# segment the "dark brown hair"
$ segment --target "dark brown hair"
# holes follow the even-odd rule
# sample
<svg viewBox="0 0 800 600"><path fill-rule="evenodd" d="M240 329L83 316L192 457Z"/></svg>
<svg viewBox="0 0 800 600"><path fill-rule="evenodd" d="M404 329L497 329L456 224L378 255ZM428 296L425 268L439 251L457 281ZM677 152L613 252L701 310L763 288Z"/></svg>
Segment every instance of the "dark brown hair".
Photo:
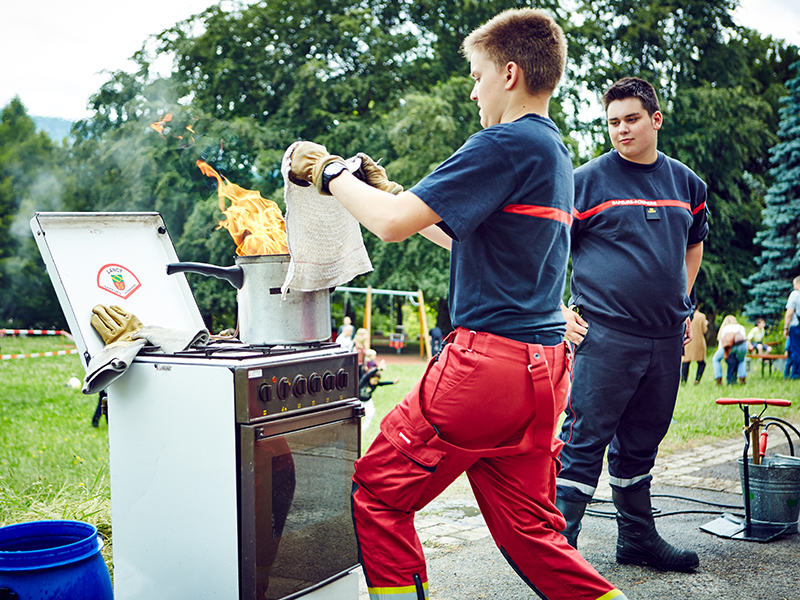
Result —
<svg viewBox="0 0 800 600"><path fill-rule="evenodd" d="M610 103L617 100L622 100L633 97L639 99L645 109L651 117L655 112L660 111L658 99L654 87L649 83L642 79L634 77L627 77L619 80L610 86L601 99L604 109L607 109Z"/></svg>
<svg viewBox="0 0 800 600"><path fill-rule="evenodd" d="M563 74L566 62L566 42L562 29L551 16L541 10L529 8L504 10L468 35L462 45L462 51L468 60L475 51L482 52L500 69L510 62L515 62L523 73L527 91L533 94L545 91L552 92L558 84Z"/></svg>

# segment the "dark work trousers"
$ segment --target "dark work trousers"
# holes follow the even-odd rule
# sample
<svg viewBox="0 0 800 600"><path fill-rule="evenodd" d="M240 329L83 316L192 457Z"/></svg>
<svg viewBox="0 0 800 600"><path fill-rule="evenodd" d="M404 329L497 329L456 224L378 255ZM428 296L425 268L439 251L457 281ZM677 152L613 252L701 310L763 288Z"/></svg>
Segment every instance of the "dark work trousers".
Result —
<svg viewBox="0 0 800 600"><path fill-rule="evenodd" d="M798 326L789 327L789 339L790 351L787 360L791 365L789 373L791 379L800 378L800 325Z"/></svg>
<svg viewBox="0 0 800 600"><path fill-rule="evenodd" d="M360 553L371 600L418 600L429 596L424 554L414 526L414 515L465 470L487 525L503 555L540 598L554 600L608 600L621 594L572 548L560 533L566 522L555 506L555 480L559 443L555 436L558 417L564 409L569 382L568 357L563 343L553 346L527 344L488 334L457 329L452 342L446 345L437 360L431 361L421 381L381 423L381 431L367 453L355 463L353 513Z"/></svg>
<svg viewBox="0 0 800 600"><path fill-rule="evenodd" d="M691 362L683 362L681 365L681 380L684 384L688 381L689 369ZM696 383L700 381L706 365L705 361L697 361L697 369L695 379Z"/></svg>
<svg viewBox="0 0 800 600"><path fill-rule="evenodd" d="M558 496L568 501L588 502L594 494L602 469L604 451L608 445L609 476L612 489L633 491L649 484L658 446L668 430L674 409L679 384L683 334L665 338L653 338L634 336L590 321L586 338L576 347L571 395L559 438L565 443L560 454L562 469L557 479Z"/></svg>

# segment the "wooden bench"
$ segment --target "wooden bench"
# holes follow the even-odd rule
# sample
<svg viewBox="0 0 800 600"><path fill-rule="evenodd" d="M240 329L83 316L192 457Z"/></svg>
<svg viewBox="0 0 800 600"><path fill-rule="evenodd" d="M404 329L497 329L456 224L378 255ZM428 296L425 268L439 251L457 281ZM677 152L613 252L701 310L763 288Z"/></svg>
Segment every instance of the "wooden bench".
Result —
<svg viewBox="0 0 800 600"><path fill-rule="evenodd" d="M777 354L764 353L762 354L757 353L755 354L746 354L747 358L754 359L761 359L761 366L762 378L764 374L764 365L767 364L769 368L769 374L772 375L773 365L774 361L781 359L787 359L787 353Z"/></svg>

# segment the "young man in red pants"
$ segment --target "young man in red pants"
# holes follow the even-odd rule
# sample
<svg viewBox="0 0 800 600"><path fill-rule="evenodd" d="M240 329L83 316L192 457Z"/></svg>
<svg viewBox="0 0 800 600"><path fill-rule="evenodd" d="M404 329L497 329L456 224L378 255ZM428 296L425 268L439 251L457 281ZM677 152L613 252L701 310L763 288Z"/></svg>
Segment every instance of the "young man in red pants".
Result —
<svg viewBox="0 0 800 600"><path fill-rule="evenodd" d="M483 130L472 136L457 152L408 192L387 180L384 171L365 156L361 181L323 147L306 141L295 148L291 161L293 179L315 184L322 193L332 193L361 223L385 241L400 241L417 232L451 250L450 316L456 329L414 390L383 420L378 438L355 466L353 502L354 520L371 599L423 600L429 596L424 555L414 527L414 514L466 471L485 520L504 557L539 597L554 600L607 600L626 597L592 568L560 535L565 520L555 507L555 482L560 444L554 437L557 418L566 405L570 360L563 343L565 323L559 308L565 283L573 198L572 165L558 130L548 116L548 102L563 73L567 47L560 27L543 11L526 8L505 11L468 35L463 46L475 83L471 96L478 104Z"/></svg>

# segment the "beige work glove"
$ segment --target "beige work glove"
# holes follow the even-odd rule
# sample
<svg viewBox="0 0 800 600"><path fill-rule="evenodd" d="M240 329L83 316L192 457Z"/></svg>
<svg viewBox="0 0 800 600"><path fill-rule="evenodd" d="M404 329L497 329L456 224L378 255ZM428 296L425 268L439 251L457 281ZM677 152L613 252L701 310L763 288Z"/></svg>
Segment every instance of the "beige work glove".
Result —
<svg viewBox="0 0 800 600"><path fill-rule="evenodd" d="M371 157L364 153L359 153L355 156L361 160L361 165L354 175L361 180L371 186L395 195L403 191L403 187L399 184L388 179L385 169L374 161Z"/></svg>
<svg viewBox="0 0 800 600"><path fill-rule="evenodd" d="M320 194L331 195L330 191L322 187L322 173L325 167L331 163L338 162L346 166L345 160L341 156L330 155L324 146L308 141L298 143L291 156L291 165L289 175L290 180L297 185L304 186L310 184L315 186Z"/></svg>
<svg viewBox="0 0 800 600"><path fill-rule="evenodd" d="M132 342L134 334L141 330L143 325L139 319L134 315L117 306L111 306L97 305L92 310L91 324L99 334L106 345L118 342Z"/></svg>
<svg viewBox="0 0 800 600"><path fill-rule="evenodd" d="M82 392L88 395L96 393L106 388L125 373L137 354L146 344L146 339L134 339L134 335L138 333L143 327L141 321L134 315L117 306L96 305L92 310L91 324L101 337L105 345L99 353L92 357L88 365Z"/></svg>

